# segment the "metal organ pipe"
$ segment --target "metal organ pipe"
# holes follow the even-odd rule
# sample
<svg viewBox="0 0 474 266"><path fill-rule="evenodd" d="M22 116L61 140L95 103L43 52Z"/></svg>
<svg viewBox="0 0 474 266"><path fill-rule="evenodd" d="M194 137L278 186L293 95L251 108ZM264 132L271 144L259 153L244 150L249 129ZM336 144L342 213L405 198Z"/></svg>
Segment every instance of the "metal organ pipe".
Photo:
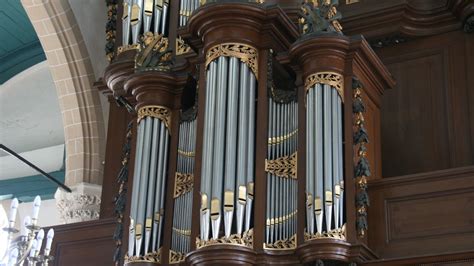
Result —
<svg viewBox="0 0 474 266"><path fill-rule="evenodd" d="M337 88L333 86L333 80L325 79L325 76L317 76L318 74L314 74L323 81L320 83L317 82L307 88L306 101L307 102L306 111L307 116L306 123L307 127L306 136L307 145L306 158L306 165L307 199L311 197L310 193L314 193L314 201L313 205L314 211L314 215L310 212L309 203L306 214L307 224L306 233L313 238L321 237L327 232L341 229L344 223L343 216L343 186L344 182L343 163L343 134L342 136L343 118L342 99ZM313 229L316 223L316 233Z"/></svg>
<svg viewBox="0 0 474 266"><path fill-rule="evenodd" d="M246 62L245 63L237 56L220 55L212 59L207 65L206 99L204 119L203 148L203 163L201 173L201 240L205 241L209 240L209 222L212 229L212 239L216 240L221 237L221 221L223 216L224 237L229 237L233 234L241 235L251 229L254 174L255 120L256 77ZM192 9L198 6L194 0L190 0L187 8Z"/></svg>

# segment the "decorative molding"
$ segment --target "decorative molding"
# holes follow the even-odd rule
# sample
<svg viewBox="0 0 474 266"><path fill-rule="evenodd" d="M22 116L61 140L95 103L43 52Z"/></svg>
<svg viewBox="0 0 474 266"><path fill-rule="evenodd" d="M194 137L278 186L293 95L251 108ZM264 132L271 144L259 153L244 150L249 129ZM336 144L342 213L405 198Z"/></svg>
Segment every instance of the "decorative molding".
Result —
<svg viewBox="0 0 474 266"><path fill-rule="evenodd" d="M342 75L334 72L320 72L308 76L305 81L305 91L307 94L309 90L312 89L315 84L324 84L329 85L335 88L340 96L342 101L344 101L344 92L343 79Z"/></svg>
<svg viewBox="0 0 474 266"><path fill-rule="evenodd" d="M193 174L189 174L181 173L176 172L175 177L175 179L174 198L176 198L190 191L192 191L193 187L194 178Z"/></svg>
<svg viewBox="0 0 474 266"><path fill-rule="evenodd" d="M291 155L287 156L283 156L279 158L272 160L270 160L266 159L265 164L265 171L279 177L297 179L297 152L295 152Z"/></svg>
<svg viewBox="0 0 474 266"><path fill-rule="evenodd" d="M199 249L207 246L216 245L235 245L247 247L252 249L253 247L253 229L249 229L251 230L245 231L242 235L242 236L238 234L234 234L227 238L224 236L218 239L202 240L198 237L196 239L196 245L197 249Z"/></svg>
<svg viewBox="0 0 474 266"><path fill-rule="evenodd" d="M222 44L216 45L211 48L207 51L206 58L206 69L209 64L220 56L233 57L240 59L240 61L246 64L252 71L258 80L258 54L257 49L251 46L246 44L236 43L224 43Z"/></svg>
<svg viewBox="0 0 474 266"><path fill-rule="evenodd" d="M72 193L68 193L58 189L55 195L56 202L60 215L60 219L66 224L78 222L81 222L99 219L101 199L102 186L83 182L73 186L70 186L72 190Z"/></svg>
<svg viewBox="0 0 474 266"><path fill-rule="evenodd" d="M141 107L138 111L138 114L137 123L141 123L139 122L146 117L152 117L157 118L164 122L166 127L167 127L169 132L172 130L170 130L171 118L171 110L168 108L163 106L153 105L148 105L150 106L145 106Z"/></svg>

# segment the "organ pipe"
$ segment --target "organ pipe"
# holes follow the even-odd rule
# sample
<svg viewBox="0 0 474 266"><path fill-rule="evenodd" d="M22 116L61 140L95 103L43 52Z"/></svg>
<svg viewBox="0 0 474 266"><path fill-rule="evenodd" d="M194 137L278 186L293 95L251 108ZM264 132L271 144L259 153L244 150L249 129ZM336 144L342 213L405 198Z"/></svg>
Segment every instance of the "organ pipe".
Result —
<svg viewBox="0 0 474 266"><path fill-rule="evenodd" d="M330 232L340 232L343 225L343 203L342 199L343 187L343 165L342 106L342 79L340 75L334 73L324 72L310 76L307 80L306 88L306 123L307 127L306 136L307 146L306 155L306 181L307 207L306 220L307 224L306 233L310 239L321 237ZM315 203L309 203L312 197ZM316 231L313 229L316 224ZM314 214L310 210L314 210Z"/></svg>
<svg viewBox="0 0 474 266"><path fill-rule="evenodd" d="M212 48L208 51L206 64L207 68L205 96L206 100L204 120L203 145L203 158L213 158L203 160L201 172L201 190L200 237L202 241L208 241L210 236L214 242L222 237L229 238L233 233L241 237L251 230L254 175L255 119L255 103L257 79L253 65L242 59L248 57L249 50L254 60L256 60L256 49L240 44L223 44ZM221 235L221 223L223 216L224 236ZM234 51L241 49L240 53ZM191 7L197 6L192 3ZM233 51L232 55L227 52ZM232 227L235 221L236 226Z"/></svg>

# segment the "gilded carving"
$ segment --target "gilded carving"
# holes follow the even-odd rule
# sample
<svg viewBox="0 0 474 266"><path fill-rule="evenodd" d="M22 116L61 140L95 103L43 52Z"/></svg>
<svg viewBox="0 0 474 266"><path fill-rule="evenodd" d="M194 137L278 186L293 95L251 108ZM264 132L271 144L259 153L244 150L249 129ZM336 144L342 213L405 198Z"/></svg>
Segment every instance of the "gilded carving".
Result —
<svg viewBox="0 0 474 266"><path fill-rule="evenodd" d="M253 229L249 230L244 232L242 236L238 234L234 234L227 238L224 236L218 239L211 239L206 241L199 238L200 237L196 238L196 245L197 249L199 249L207 246L224 244L225 245L237 245L246 247L251 248L253 248Z"/></svg>
<svg viewBox="0 0 474 266"><path fill-rule="evenodd" d="M169 71L172 63L172 51L169 47L168 39L159 34L154 34L150 32L145 32L140 41L140 49L135 59L135 68L139 71L153 70L164 71Z"/></svg>
<svg viewBox="0 0 474 266"><path fill-rule="evenodd" d="M160 261L161 248L160 250L153 252L147 253L146 255L142 256L133 256L129 257L127 254L125 257L125 264L130 263L144 262L148 262L159 263Z"/></svg>
<svg viewBox="0 0 474 266"><path fill-rule="evenodd" d="M133 44L129 45L126 45L118 47L117 51L117 55L118 55L126 51L133 50L138 50L140 49L140 45L138 44Z"/></svg>
<svg viewBox="0 0 474 266"><path fill-rule="evenodd" d="M189 157L193 157L195 156L195 152L191 151L185 151L178 149L178 154L182 156Z"/></svg>
<svg viewBox="0 0 474 266"><path fill-rule="evenodd" d="M312 89L315 84L324 84L329 85L335 88L340 96L342 101L344 101L344 90L343 79L342 75L339 74L334 72L320 72L311 75L306 78L305 83L305 89L306 93L311 89Z"/></svg>
<svg viewBox="0 0 474 266"><path fill-rule="evenodd" d="M287 178L297 179L297 152L296 152L289 156L283 156L279 158L273 160L269 160L267 159L265 163L265 171L272 174L280 177Z"/></svg>
<svg viewBox="0 0 474 266"><path fill-rule="evenodd" d="M300 14L299 13L300 19L299 20L300 30L302 34L321 33L327 33L336 32L342 34L342 27L339 21L342 17L341 13L337 9L338 4L339 0L323 0L307 1L307 0L302 3Z"/></svg>
<svg viewBox="0 0 474 266"><path fill-rule="evenodd" d="M274 243L264 243L264 249L271 250L288 250L295 249L297 245L297 237L295 233L294 235L289 238L281 240L279 240Z"/></svg>
<svg viewBox="0 0 474 266"><path fill-rule="evenodd" d="M139 109L138 112L138 116L137 123L141 123L139 122L144 118L148 116L160 119L163 123L164 122L166 127L170 130L171 116L171 110L168 108L161 106L153 105L149 105L151 106L145 106Z"/></svg>
<svg viewBox="0 0 474 266"><path fill-rule="evenodd" d="M306 232L305 233L305 241L309 241L317 239L322 239L329 238L343 240L345 241L346 239L346 226L345 224L340 228L339 228L332 230L328 232L318 233L318 232L314 234L310 234Z"/></svg>
<svg viewBox="0 0 474 266"><path fill-rule="evenodd" d="M191 51L191 47L187 44L185 42L179 35L177 39L176 37L176 55L180 55L188 53Z"/></svg>
<svg viewBox="0 0 474 266"><path fill-rule="evenodd" d="M206 55L206 67L214 60L221 56L234 57L239 58L241 62L245 63L251 70L254 74L258 80L258 54L257 50L253 47L245 44L237 43L224 43L215 46L209 49Z"/></svg>
<svg viewBox="0 0 474 266"><path fill-rule="evenodd" d="M180 173L176 172L175 179L174 198L176 198L190 191L192 191L193 185L193 180L194 178L192 174L190 174Z"/></svg>
<svg viewBox="0 0 474 266"><path fill-rule="evenodd" d="M169 257L170 255L169 263L172 264L176 264L184 261L185 260L185 256L186 254L172 250L170 248L170 252Z"/></svg>
<svg viewBox="0 0 474 266"><path fill-rule="evenodd" d="M106 56L109 62L114 58L115 54L114 54L116 35L116 29L117 11L118 1L116 0L108 0L107 3L107 7L108 11L107 12L106 35L106 44L105 46Z"/></svg>

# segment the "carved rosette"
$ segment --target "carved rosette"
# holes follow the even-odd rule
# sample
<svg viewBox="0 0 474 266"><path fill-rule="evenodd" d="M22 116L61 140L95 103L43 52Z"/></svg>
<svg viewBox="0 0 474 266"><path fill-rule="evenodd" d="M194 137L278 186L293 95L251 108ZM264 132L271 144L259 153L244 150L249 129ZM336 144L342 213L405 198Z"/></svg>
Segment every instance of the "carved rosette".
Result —
<svg viewBox="0 0 474 266"><path fill-rule="evenodd" d="M310 89L312 89L315 84L324 84L329 85L335 88L340 96L342 101L344 101L344 92L343 79L342 75L339 74L334 72L320 72L311 75L306 78L305 83L305 92L308 93Z"/></svg>
<svg viewBox="0 0 474 266"><path fill-rule="evenodd" d="M297 152L294 152L292 155L288 156L283 156L279 158L272 160L270 160L266 159L265 164L265 171L279 177L297 179Z"/></svg>
<svg viewBox="0 0 474 266"><path fill-rule="evenodd" d="M251 230L245 231L242 235L242 236L238 234L234 234L227 238L224 236L218 239L202 240L198 237L196 239L196 245L197 249L199 249L207 246L216 245L222 245L222 244L243 246L249 248L253 249L253 229L249 229Z"/></svg>
<svg viewBox="0 0 474 266"><path fill-rule="evenodd" d="M224 43L212 47L208 51L206 55L206 67L214 60L221 56L234 57L238 58L239 60L247 65L255 75L256 79L258 79L258 54L257 49L249 45L238 43Z"/></svg>
<svg viewBox="0 0 474 266"><path fill-rule="evenodd" d="M81 183L74 186L71 186L72 192L68 193L61 190L57 190L55 197L60 216L61 221L67 224L70 223L81 222L99 219L101 199L102 186L88 183Z"/></svg>
<svg viewBox="0 0 474 266"><path fill-rule="evenodd" d="M155 105L151 105L149 106L145 106L141 107L138 111L138 115L137 122L138 124L144 118L148 116L152 117L157 118L164 122L169 131L170 131L171 117L171 111L169 108L162 106Z"/></svg>

